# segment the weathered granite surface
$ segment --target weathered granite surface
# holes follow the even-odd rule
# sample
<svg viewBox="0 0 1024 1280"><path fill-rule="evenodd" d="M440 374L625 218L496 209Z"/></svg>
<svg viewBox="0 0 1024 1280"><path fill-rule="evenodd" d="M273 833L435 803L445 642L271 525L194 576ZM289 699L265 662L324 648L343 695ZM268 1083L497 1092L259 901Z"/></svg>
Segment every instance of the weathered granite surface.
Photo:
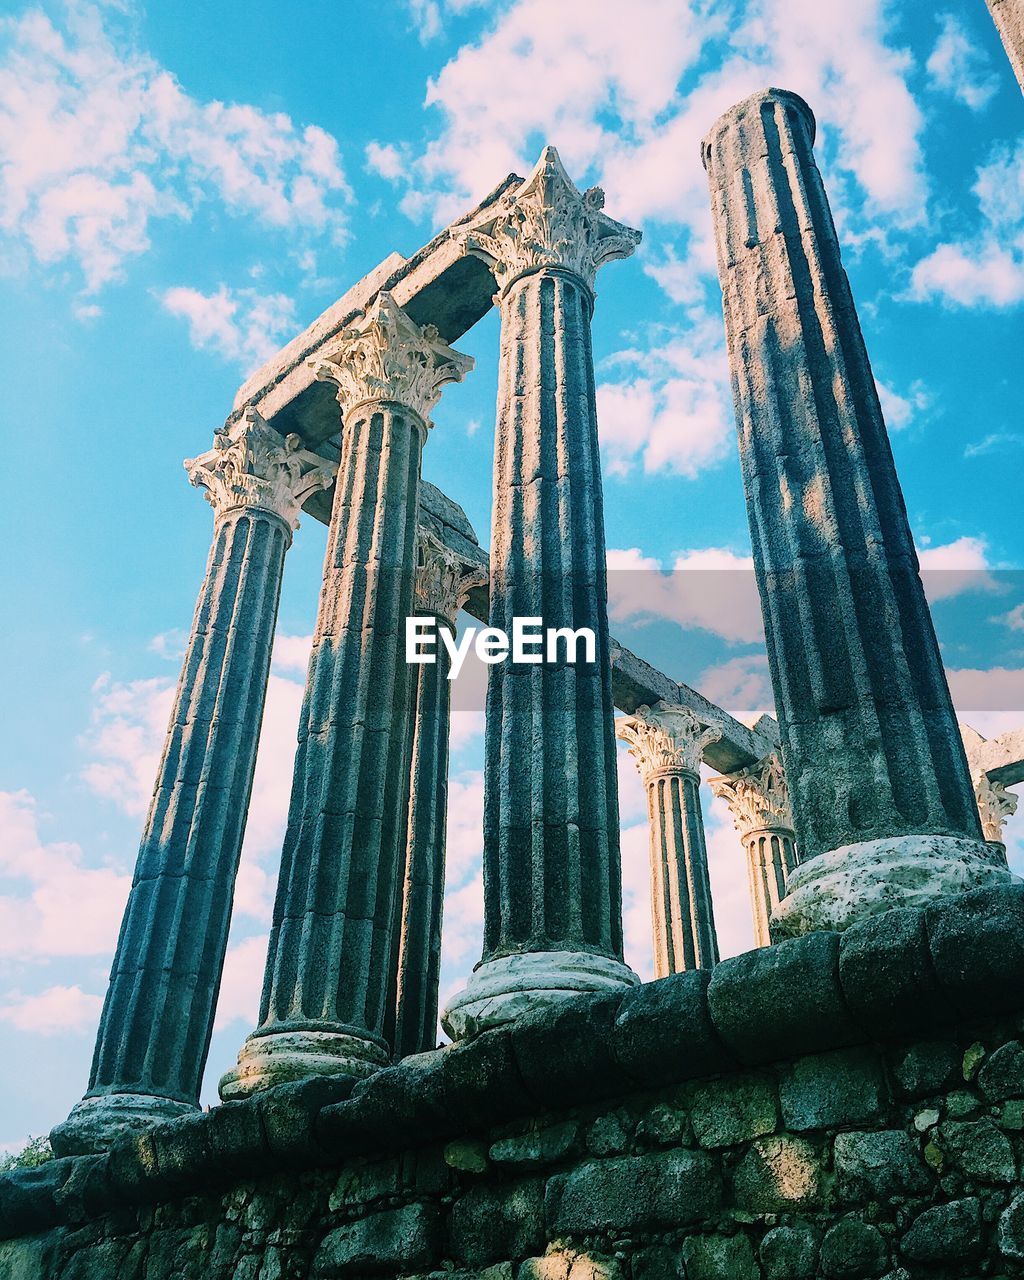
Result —
<svg viewBox="0 0 1024 1280"><path fill-rule="evenodd" d="M1019 978L1024 962L1024 886L1011 886L878 916L841 934L816 934L724 961L713 971L680 974L621 993L576 998L465 1043L413 1057L361 1083L347 1100L344 1082L319 1078L163 1125L100 1156L71 1158L0 1179L0 1278L64 1280L323 1280L339 1276L487 1275L493 1280L612 1279L787 1280L816 1277L961 1278L1024 1276L1024 1007Z"/></svg>

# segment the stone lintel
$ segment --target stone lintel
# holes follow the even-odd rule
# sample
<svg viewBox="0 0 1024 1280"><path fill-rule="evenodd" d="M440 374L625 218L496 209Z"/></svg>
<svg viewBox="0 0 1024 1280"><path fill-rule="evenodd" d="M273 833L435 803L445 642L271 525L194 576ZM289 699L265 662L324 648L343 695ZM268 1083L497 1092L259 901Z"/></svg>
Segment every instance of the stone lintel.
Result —
<svg viewBox="0 0 1024 1280"><path fill-rule="evenodd" d="M452 344L491 309L497 283L484 261L466 256L454 232L523 182L517 175L510 175L475 208L448 226L409 259L393 252L352 287L245 382L236 394L229 423L239 417L247 405L256 406L266 421L282 434L297 433L309 449L337 435L338 409L333 387L318 381L308 363L328 341L362 317L381 291L389 291L397 304L418 324L434 324L445 341ZM330 514L307 509L326 523ZM325 456L336 458L337 444Z"/></svg>

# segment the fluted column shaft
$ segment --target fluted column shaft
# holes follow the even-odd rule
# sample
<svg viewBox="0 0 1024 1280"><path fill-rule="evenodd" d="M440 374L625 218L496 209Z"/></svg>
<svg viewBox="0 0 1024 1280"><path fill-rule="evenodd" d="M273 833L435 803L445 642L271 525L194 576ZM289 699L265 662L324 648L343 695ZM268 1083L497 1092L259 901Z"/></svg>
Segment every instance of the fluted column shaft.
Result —
<svg viewBox="0 0 1024 1280"><path fill-rule="evenodd" d="M298 447L296 436L285 441L252 414L237 429L222 436L216 449L188 464L194 483L206 485L218 513L205 577L201 588L101 1016L86 1099L54 1133L55 1149L72 1151L102 1148L119 1132L197 1107L227 944L233 896L259 740L284 561L299 504L307 494L329 482L333 467Z"/></svg>
<svg viewBox="0 0 1024 1280"><path fill-rule="evenodd" d="M814 123L809 107L793 94L768 89L738 105L719 120L703 144L716 225L719 266L755 568L763 609L768 653L801 862L872 841L913 838L900 851L928 863L929 893L987 875L977 863L980 829L966 764L876 391L825 192L812 153ZM872 849L865 887L852 890L846 915L791 921L793 930L843 924L886 901L886 861L893 850Z"/></svg>
<svg viewBox="0 0 1024 1280"><path fill-rule="evenodd" d="M498 278L502 329L497 413L489 623L511 634L515 618L538 618L545 628L590 629L594 638L594 661L568 662L564 643L555 660L490 666L486 700L483 876L485 916L483 958L467 988L446 1010L445 1027L456 1037L508 1020L533 1003L636 980L622 962L621 879L601 477L590 330L593 274L602 261L630 253L639 237L600 213L603 196L578 193L550 147L530 176L505 204L462 230L467 249L486 258Z"/></svg>
<svg viewBox="0 0 1024 1280"><path fill-rule="evenodd" d="M340 335L338 349L317 366L319 375L337 382L346 418L315 633L299 730L291 799L266 968L259 1025L242 1047L238 1065L221 1082L222 1097L235 1098L283 1081L314 1075L366 1075L388 1060L384 1029L389 984L395 910L404 845L410 669L404 660L405 622L412 609L421 449L427 432L426 411L437 400L414 383L449 350L410 321L383 293L362 329Z"/></svg>
<svg viewBox="0 0 1024 1280"><path fill-rule="evenodd" d="M698 774L687 771L667 771L656 775L647 782L650 829L651 875L655 978L697 968L711 968L718 962L719 954L714 920Z"/></svg>
<svg viewBox="0 0 1024 1280"><path fill-rule="evenodd" d="M541 617L545 627L591 628L596 637L596 662L570 664L564 659L527 666L500 663L490 668L486 701L484 845L485 959L528 951L577 950L622 958L618 818L602 499L590 333L591 296L581 280L546 270L520 279L503 302L489 625L511 632L514 617Z"/></svg>
<svg viewBox="0 0 1024 1280"><path fill-rule="evenodd" d="M414 665L408 806L401 891L397 903L397 925L394 946L392 993L386 1023L387 1035L396 1059L436 1046L445 867L451 687L448 677L451 665L449 654L439 636L441 628L454 637L457 616L472 588L486 584L487 577L478 570L466 571L456 556L430 535L422 534L413 603L417 617L433 617L438 633L435 662Z"/></svg>
<svg viewBox="0 0 1024 1280"><path fill-rule="evenodd" d="M787 881L797 862L791 805L780 756L773 754L735 774L711 778L709 784L714 794L727 802L747 857L751 904L756 946L768 946L773 941L771 929L773 917L786 893Z"/></svg>

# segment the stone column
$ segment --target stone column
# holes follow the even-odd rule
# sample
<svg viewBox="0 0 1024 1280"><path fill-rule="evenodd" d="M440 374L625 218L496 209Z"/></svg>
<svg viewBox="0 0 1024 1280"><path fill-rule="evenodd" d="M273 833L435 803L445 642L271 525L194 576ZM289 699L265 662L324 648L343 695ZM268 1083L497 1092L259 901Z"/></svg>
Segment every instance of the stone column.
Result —
<svg viewBox="0 0 1024 1280"><path fill-rule="evenodd" d="M996 26L1020 87L1024 92L1024 0L986 0L990 12Z"/></svg>
<svg viewBox="0 0 1024 1280"><path fill-rule="evenodd" d="M393 950L394 975L385 1031L396 1059L436 1047L445 863L450 707L450 657L438 638L435 662L413 666L413 682L409 793L401 891L397 900L398 919ZM473 588L487 584L481 570L467 570L458 557L433 536L421 530L414 594L414 614L431 617L454 637L457 616Z"/></svg>
<svg viewBox="0 0 1024 1280"><path fill-rule="evenodd" d="M647 792L650 824L651 896L656 979L689 969L714 967L719 958L710 887L700 791L700 765L704 747L721 738L721 730L701 722L689 707L659 702L653 707L641 706L635 714L616 721L617 736L628 744Z"/></svg>
<svg viewBox="0 0 1024 1280"><path fill-rule="evenodd" d="M1018 797L1007 791L1005 785L991 778L983 770L977 770L972 775L983 835L986 841L1000 860L1005 864L1007 855L1003 838L1005 822L1017 809Z"/></svg>
<svg viewBox="0 0 1024 1280"><path fill-rule="evenodd" d="M315 363L318 376L335 384L344 416L343 439L317 622L299 733L291 799L269 949L259 1025L242 1046L237 1066L221 1080L221 1097L232 1100L277 1083L317 1075L365 1076L388 1060L383 1032L401 855L404 843L410 672L404 660L405 622L412 609L421 449L428 430L428 417L445 383L462 378L472 362L440 341L433 326L418 327L383 291L360 326L343 332Z"/></svg>
<svg viewBox="0 0 1024 1280"><path fill-rule="evenodd" d="M490 625L511 631L514 616L538 618L549 628L591 628L596 639L595 662L568 664L562 643L557 661L522 664L500 663L490 667L486 705L484 851L485 937L483 959L445 1013L444 1026L456 1038L508 1021L527 1008L577 992L622 987L637 980L623 962L614 726L607 616L604 525L590 329L595 272L604 262L632 254L640 236L604 215L601 191L578 192L550 146L524 184L457 232L467 252L484 258L496 276L502 327L498 394L490 591Z"/></svg>
<svg viewBox="0 0 1024 1280"><path fill-rule="evenodd" d="M331 483L335 466L303 448L298 436L281 437L250 408L238 423L216 434L214 449L185 463L192 484L203 487L216 513L212 548L198 602L102 1013L87 1094L52 1135L53 1148L61 1154L100 1150L121 1133L197 1108L225 954L234 888L260 732L284 559L303 500Z"/></svg>
<svg viewBox="0 0 1024 1280"><path fill-rule="evenodd" d="M703 143L703 156L710 182L742 465L756 572L800 860L774 918L784 935L837 927L899 903L910 904L1008 878L982 840L976 805L881 410L826 196L812 153L814 122L809 106L793 93L768 88L721 116Z"/></svg>
<svg viewBox="0 0 1024 1280"><path fill-rule="evenodd" d="M770 928L773 915L786 892L787 880L796 864L795 839L787 785L779 756L773 754L742 771L709 779L713 794L726 800L747 855L751 902L756 946L763 947L772 943Z"/></svg>

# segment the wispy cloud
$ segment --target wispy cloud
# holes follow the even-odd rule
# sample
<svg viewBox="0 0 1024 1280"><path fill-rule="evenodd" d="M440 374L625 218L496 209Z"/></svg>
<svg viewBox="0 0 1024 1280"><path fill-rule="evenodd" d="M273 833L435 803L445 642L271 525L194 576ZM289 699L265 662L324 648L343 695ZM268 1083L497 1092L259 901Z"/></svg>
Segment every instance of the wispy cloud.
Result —
<svg viewBox="0 0 1024 1280"><path fill-rule="evenodd" d="M205 294L194 288L176 285L160 294L161 305L171 314L187 321L191 345L198 350L212 350L229 360L240 364L247 371L257 367L279 349L297 327L294 300L282 293L262 294L252 288L230 289L222 284L215 293Z"/></svg>
<svg viewBox="0 0 1024 1280"><path fill-rule="evenodd" d="M991 68L985 53L974 44L960 19L951 12L940 16L940 33L926 64L926 69L933 87L954 97L973 110L979 110L987 105L998 89L999 83Z"/></svg>
<svg viewBox="0 0 1024 1280"><path fill-rule="evenodd" d="M1024 434L1009 432L995 432L985 436L979 441L965 445L964 452L964 458L972 458L1000 452L1009 449L1017 449L1024 445Z"/></svg>
<svg viewBox="0 0 1024 1280"><path fill-rule="evenodd" d="M87 291L94 291L121 274L126 260L147 250L152 222L164 218L186 218L205 201L216 201L230 213L247 216L273 228L327 235L337 244L345 241L350 194L335 139L315 125L300 126L282 112L268 113L249 105L197 100L186 93L174 75L137 47L114 6L68 5L59 26L39 8L2 22L8 48L0 67L0 155L5 173L0 203L0 235L24 247L43 265L71 261L79 265Z"/></svg>

